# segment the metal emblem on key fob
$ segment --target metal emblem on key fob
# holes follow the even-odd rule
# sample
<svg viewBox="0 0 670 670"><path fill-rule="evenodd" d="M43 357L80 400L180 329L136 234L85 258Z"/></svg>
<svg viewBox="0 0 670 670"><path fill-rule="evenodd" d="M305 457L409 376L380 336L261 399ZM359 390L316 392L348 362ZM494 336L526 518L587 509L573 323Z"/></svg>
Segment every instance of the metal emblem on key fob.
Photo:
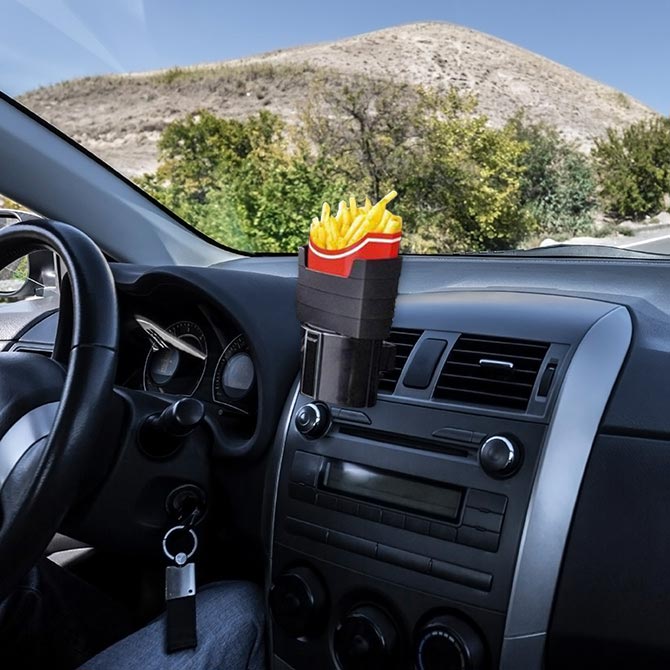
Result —
<svg viewBox="0 0 670 670"><path fill-rule="evenodd" d="M176 564L166 566L165 594L166 604L166 645L168 653L197 647L195 599L196 591L195 564L187 561L194 555L198 545L197 535L193 529L183 525L178 525L168 530L163 539L163 551L167 558ZM190 536L193 546L189 552L180 551L175 553L171 552L168 545L170 540L176 538L177 533L185 533Z"/></svg>

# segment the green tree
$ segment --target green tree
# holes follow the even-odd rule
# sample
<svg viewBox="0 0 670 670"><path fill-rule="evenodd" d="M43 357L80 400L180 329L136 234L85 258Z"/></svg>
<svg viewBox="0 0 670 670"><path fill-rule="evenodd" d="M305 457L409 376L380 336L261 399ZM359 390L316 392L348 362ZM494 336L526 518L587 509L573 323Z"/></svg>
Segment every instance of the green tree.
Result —
<svg viewBox="0 0 670 670"><path fill-rule="evenodd" d="M320 159L326 162L334 173L346 180L352 193L367 194L374 202L384 196L395 184L407 155L407 145L416 135L416 120L418 96L416 88L362 77L350 82L329 82L329 86L319 79L313 86L301 116L301 123L305 138L311 143Z"/></svg>
<svg viewBox="0 0 670 670"><path fill-rule="evenodd" d="M417 141L412 144L407 163L410 169L399 187L404 195L400 208L407 225L407 246L410 251L436 253L495 250L516 247L529 234L530 222L521 205L520 193L523 170L522 160L526 147L509 126L498 130L490 126L486 117L476 113L477 101L472 97L464 97L452 91L447 94L423 93L416 113Z"/></svg>
<svg viewBox="0 0 670 670"><path fill-rule="evenodd" d="M330 90L323 87L313 91L303 115L303 123L309 138L333 174L348 184L347 193L367 194L376 201L393 187L401 195L394 207L404 218L404 247L406 251L422 253L496 249L517 245L528 234L530 219L520 206L519 193L522 171L521 158L526 146L508 129L495 129L489 126L486 117L477 114L477 98L452 91L445 93L430 93L413 87L392 85L388 82L361 80Z"/></svg>
<svg viewBox="0 0 670 670"><path fill-rule="evenodd" d="M543 235L561 237L569 237L590 232L593 225L593 218L597 204L596 179L589 158L563 139L556 129L545 124L528 123L520 114L509 122L518 139L528 146L522 157L523 172L520 196L525 208Z"/></svg>
<svg viewBox="0 0 670 670"><path fill-rule="evenodd" d="M637 218L658 212L664 208L666 198L670 192L670 118L655 118L638 122L621 131L609 128L605 137L597 141L593 156L597 172L603 204L606 210L615 216Z"/></svg>
<svg viewBox="0 0 670 670"><path fill-rule="evenodd" d="M309 222L325 199L334 205L349 196L379 198L393 187L401 194L393 208L405 221L404 250L412 252L443 252L502 249L519 245L530 232L532 221L522 203L525 144L511 126L495 130L477 110L477 99L454 92L428 93L418 89L363 79L310 95L299 126L290 129L277 116L264 111L243 121L223 119L203 110L168 125L161 138L158 171L139 180L141 185L205 234L228 245L254 251L293 251L306 240Z"/></svg>
<svg viewBox="0 0 670 670"><path fill-rule="evenodd" d="M233 247L253 251L293 251L306 240L310 214L318 212L323 200L338 195L343 186L326 171L323 164L299 138L290 141L284 125L279 117L264 111L243 121L218 118L209 112L201 111L174 122L166 128L159 142L159 166L155 174L142 177L139 184L209 237Z"/></svg>

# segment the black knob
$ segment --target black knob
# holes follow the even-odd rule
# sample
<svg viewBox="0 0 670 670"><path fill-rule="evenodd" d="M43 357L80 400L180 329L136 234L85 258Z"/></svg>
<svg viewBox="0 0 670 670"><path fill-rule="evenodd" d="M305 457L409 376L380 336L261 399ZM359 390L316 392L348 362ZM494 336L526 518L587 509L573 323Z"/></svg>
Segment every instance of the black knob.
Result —
<svg viewBox="0 0 670 670"><path fill-rule="evenodd" d="M416 670L480 670L485 667L485 646L480 636L471 625L454 615L442 615L431 620L424 626L419 635L416 652Z"/></svg>
<svg viewBox="0 0 670 670"><path fill-rule="evenodd" d="M479 459L481 466L488 475L495 477L506 477L516 472L521 463L521 450L511 439L501 436L494 436L487 439L480 448L479 453Z"/></svg>
<svg viewBox="0 0 670 670"><path fill-rule="evenodd" d="M388 615L378 608L371 605L362 605L350 611L337 626L334 637L334 650L340 667L344 670L388 670L397 666L398 659L397 651L398 643L398 635L395 625Z"/></svg>
<svg viewBox="0 0 670 670"><path fill-rule="evenodd" d="M301 407L295 415L295 424L298 431L304 436L310 439L315 439L324 435L330 426L330 414L328 406L324 403L318 402L312 402Z"/></svg>
<svg viewBox="0 0 670 670"><path fill-rule="evenodd" d="M200 424L204 417L205 410L203 405L199 400L192 398L183 398L168 406L160 414L149 417L148 421L154 430L175 437L184 437L190 433Z"/></svg>
<svg viewBox="0 0 670 670"><path fill-rule="evenodd" d="M272 613L277 624L293 637L299 637L308 636L317 632L323 625L327 611L327 598L325 589L318 575L308 567L296 567L282 574L274 581L270 593L269 600Z"/></svg>
<svg viewBox="0 0 670 670"><path fill-rule="evenodd" d="M182 446L186 437L203 421L205 410L203 404L198 400L191 398L183 398L171 404L160 413L149 415L141 425L139 433L139 443L145 454L152 458L165 459L175 454Z"/></svg>

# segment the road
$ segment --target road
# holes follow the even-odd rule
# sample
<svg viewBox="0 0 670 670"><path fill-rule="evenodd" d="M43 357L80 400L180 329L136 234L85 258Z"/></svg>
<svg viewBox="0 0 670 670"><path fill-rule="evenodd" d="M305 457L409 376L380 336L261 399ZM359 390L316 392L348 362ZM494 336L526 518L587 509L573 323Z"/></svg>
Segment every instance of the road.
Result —
<svg viewBox="0 0 670 670"><path fill-rule="evenodd" d="M630 240L616 246L622 248L653 253L670 254L670 229L667 228L658 230L642 232Z"/></svg>

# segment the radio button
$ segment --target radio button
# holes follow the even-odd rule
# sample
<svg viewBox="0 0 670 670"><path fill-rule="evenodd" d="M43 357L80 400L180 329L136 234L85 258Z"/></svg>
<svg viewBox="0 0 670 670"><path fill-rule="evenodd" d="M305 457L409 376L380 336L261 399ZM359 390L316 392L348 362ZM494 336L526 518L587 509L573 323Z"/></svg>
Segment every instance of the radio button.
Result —
<svg viewBox="0 0 670 670"><path fill-rule="evenodd" d="M500 534L487 531L478 530L467 526L463 526L458 529L457 539L458 543L477 548L490 552L496 552L498 548Z"/></svg>
<svg viewBox="0 0 670 670"><path fill-rule="evenodd" d="M310 486L316 486L317 480L321 467L322 461L322 457L315 454L302 451L296 451L294 455L291 469L290 478L292 482L303 484Z"/></svg>
<svg viewBox="0 0 670 670"><path fill-rule="evenodd" d="M289 496L294 499L313 504L316 498L316 491L314 488L300 484L289 484Z"/></svg>
<svg viewBox="0 0 670 670"><path fill-rule="evenodd" d="M361 518L376 522L380 522L381 516L381 509L379 508L368 505L361 504L359 505L358 516Z"/></svg>
<svg viewBox="0 0 670 670"><path fill-rule="evenodd" d="M405 530L420 534L428 535L429 533L430 524L427 520L415 517L407 516L405 519Z"/></svg>
<svg viewBox="0 0 670 670"><path fill-rule="evenodd" d="M338 501L335 496L321 493L318 493L316 500L316 504L321 507L332 510L336 510L338 505Z"/></svg>
<svg viewBox="0 0 670 670"><path fill-rule="evenodd" d="M292 534L304 537L322 543L327 543L328 541L329 530L320 526L289 517L287 518L285 526L287 531Z"/></svg>
<svg viewBox="0 0 670 670"><path fill-rule="evenodd" d="M507 499L505 496L479 490L471 490L468 495L467 506L489 511L499 514L503 514L505 511L507 503Z"/></svg>
<svg viewBox="0 0 670 670"><path fill-rule="evenodd" d="M453 564L433 559L431 569L431 574L439 578L483 591L489 591L492 583L492 577L490 574L481 572Z"/></svg>
<svg viewBox="0 0 670 670"><path fill-rule="evenodd" d="M381 521L383 524L399 528L403 528L405 519L404 515L393 511L383 510L382 512Z"/></svg>
<svg viewBox="0 0 670 670"><path fill-rule="evenodd" d="M456 541L457 533L457 529L454 527L442 524L431 522L430 525L430 535L435 538L450 541Z"/></svg>
<svg viewBox="0 0 670 670"><path fill-rule="evenodd" d="M503 516L491 512L483 511L473 508L466 508L463 520L463 525L499 533L501 530L503 520Z"/></svg>
<svg viewBox="0 0 670 670"><path fill-rule="evenodd" d="M357 554L374 558L377 553L377 543L358 537L337 531L330 530L328 541L329 545L352 552Z"/></svg>
<svg viewBox="0 0 670 670"><path fill-rule="evenodd" d="M337 499L337 510L342 513L353 515L357 515L359 510L359 504L353 501L342 498Z"/></svg>
<svg viewBox="0 0 670 670"><path fill-rule="evenodd" d="M431 562L430 558L385 545L379 544L377 550L377 559L391 564L418 572L427 573L430 571Z"/></svg>

